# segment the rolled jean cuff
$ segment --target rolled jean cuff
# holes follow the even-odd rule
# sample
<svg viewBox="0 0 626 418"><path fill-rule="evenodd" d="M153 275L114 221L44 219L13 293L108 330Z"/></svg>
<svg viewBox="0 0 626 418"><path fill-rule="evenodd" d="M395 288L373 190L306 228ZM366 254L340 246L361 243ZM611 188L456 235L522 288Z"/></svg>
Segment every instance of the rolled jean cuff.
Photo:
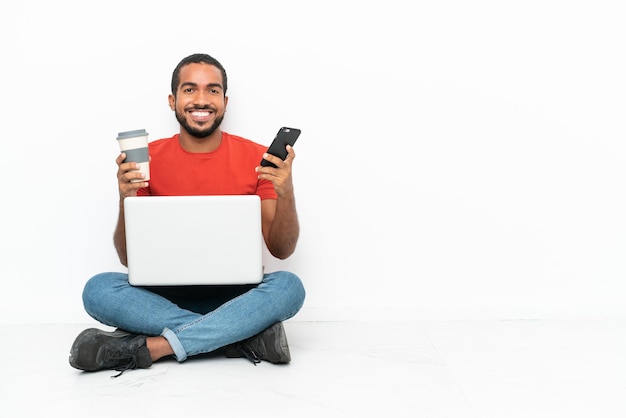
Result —
<svg viewBox="0 0 626 418"><path fill-rule="evenodd" d="M187 359L187 354L185 350L177 337L174 332L167 328L165 328L162 333L161 336L165 337L168 341L174 352L174 356L178 362L182 362Z"/></svg>

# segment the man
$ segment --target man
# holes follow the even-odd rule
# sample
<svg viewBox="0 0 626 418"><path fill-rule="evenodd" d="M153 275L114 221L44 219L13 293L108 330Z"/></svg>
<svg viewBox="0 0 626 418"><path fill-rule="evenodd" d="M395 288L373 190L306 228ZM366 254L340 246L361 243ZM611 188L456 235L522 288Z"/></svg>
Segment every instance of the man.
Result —
<svg viewBox="0 0 626 418"><path fill-rule="evenodd" d="M229 357L246 357L255 363L264 360L274 363L290 362L290 354L282 321L294 316L303 305L305 292L300 279L292 273L280 271L266 274L260 284L247 286L191 287L180 286L148 288L130 286L126 273L104 273L96 275L86 283L83 293L83 301L86 311L99 322L117 328L113 333L93 328L87 329L78 336L71 347L69 362L75 368L88 371L110 369L122 372L129 369L150 367L155 360L171 355L181 362L194 355L222 350ZM173 71L169 104L180 125L180 134L149 143L151 181L130 182L145 177L138 170L138 163L124 162L125 154L121 153L117 158L120 201L118 222L114 235L114 244L122 264L127 266L125 230L123 202L126 197L140 195L189 195L256 194L261 197L262 233L268 249L273 256L284 260L294 252L299 234L299 224L296 210L292 177L292 164L295 157L294 150L288 146L286 160L264 153L266 147L220 130L228 101L226 71L218 61L206 54L194 54L183 59ZM261 157L275 164L277 168L260 166Z"/></svg>

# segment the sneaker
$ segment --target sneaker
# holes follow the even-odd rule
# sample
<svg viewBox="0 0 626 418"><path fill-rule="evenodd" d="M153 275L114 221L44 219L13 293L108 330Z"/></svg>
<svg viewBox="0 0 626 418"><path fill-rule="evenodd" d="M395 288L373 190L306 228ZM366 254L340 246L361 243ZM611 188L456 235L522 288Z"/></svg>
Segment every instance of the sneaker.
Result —
<svg viewBox="0 0 626 418"><path fill-rule="evenodd" d="M252 362L255 366L263 360L276 364L289 363L291 359L285 331L282 322L278 322L255 336L231 345L226 348L225 355L229 358L238 358L245 357Z"/></svg>
<svg viewBox="0 0 626 418"><path fill-rule="evenodd" d="M116 330L112 332L107 332L93 328L89 328L80 333L72 345L69 358L70 365L75 368L86 371L95 371L105 369L115 370L121 372L116 377L120 376L125 370L140 368L149 368L152 364L150 353L146 345L146 336L131 334L121 330Z"/></svg>

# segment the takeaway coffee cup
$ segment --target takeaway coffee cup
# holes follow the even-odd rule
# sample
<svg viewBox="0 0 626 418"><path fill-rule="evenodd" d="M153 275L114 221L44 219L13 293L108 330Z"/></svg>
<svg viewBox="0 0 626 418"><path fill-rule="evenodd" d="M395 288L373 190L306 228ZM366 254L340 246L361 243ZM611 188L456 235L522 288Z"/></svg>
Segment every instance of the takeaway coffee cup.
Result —
<svg viewBox="0 0 626 418"><path fill-rule="evenodd" d="M140 182L150 180L148 144L148 134L144 128L139 130L128 131L118 133L117 141L122 152L126 153L126 158L123 162L135 162L139 163L139 171L143 172L145 176L144 179L135 179L130 182Z"/></svg>

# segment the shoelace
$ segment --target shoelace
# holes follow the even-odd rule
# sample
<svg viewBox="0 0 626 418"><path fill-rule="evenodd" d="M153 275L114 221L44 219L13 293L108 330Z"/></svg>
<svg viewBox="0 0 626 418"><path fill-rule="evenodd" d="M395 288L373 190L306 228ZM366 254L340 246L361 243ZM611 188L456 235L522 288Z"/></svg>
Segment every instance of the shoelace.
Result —
<svg viewBox="0 0 626 418"><path fill-rule="evenodd" d="M261 360L259 357L258 353L257 353L251 348L242 344L237 344L236 348L240 353L256 366L257 364L261 362Z"/></svg>
<svg viewBox="0 0 626 418"><path fill-rule="evenodd" d="M111 378L116 378L122 375L125 371L137 368L138 361L136 355L131 353L127 349L122 351L107 351L105 354L104 364L116 364L116 366L111 368L119 372L117 375L111 376Z"/></svg>

